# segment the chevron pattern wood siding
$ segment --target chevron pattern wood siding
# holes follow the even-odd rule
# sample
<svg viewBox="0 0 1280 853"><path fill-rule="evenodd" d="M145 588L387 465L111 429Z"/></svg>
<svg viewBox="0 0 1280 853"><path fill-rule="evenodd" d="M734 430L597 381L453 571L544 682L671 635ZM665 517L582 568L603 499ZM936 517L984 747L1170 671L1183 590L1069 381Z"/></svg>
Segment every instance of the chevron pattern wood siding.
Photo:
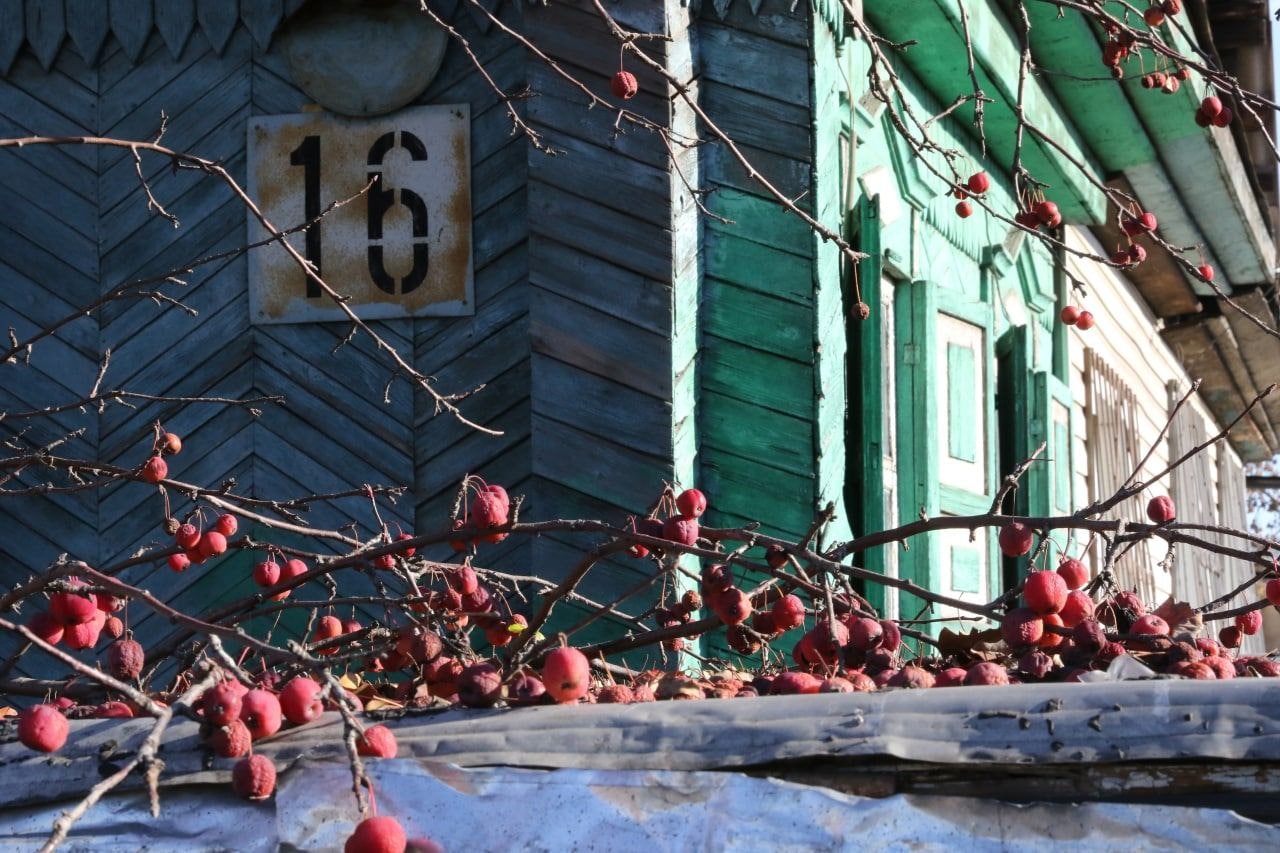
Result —
<svg viewBox="0 0 1280 853"><path fill-rule="evenodd" d="M379 501L382 517L409 530L442 527L462 475L476 471L519 492L531 487L530 353L528 319L526 144L464 54L454 47L422 102L471 102L476 316L373 323L378 332L449 391L487 385L468 410L470 417L506 431L499 440L468 431L446 416L433 417L430 403L402 381L392 384L390 404L381 402L390 367L363 335L331 355L348 328L334 323L249 327L245 259L199 267L176 293L198 316L145 301L115 303L38 346L30 367L7 365L0 386L0 410L28 410L75 398L91 387L101 351L113 350L107 385L170 395L286 396L285 407L265 407L259 419L236 407L151 405L109 408L100 418L59 417L30 431L28 441L47 441L87 420L89 427L64 452L132 467L142 460L156 419L184 436L185 448L170 464L171 477L211 485L235 480L237 491L270 498L339 491L364 483L408 485L412 494L399 502ZM74 50L60 49L26 21L28 47L17 51L0 83L0 132L152 138L164 112L169 118L165 144L220 160L244 182L246 121L250 115L300 112L308 103L270 47L276 4L236 3L148 3L111 3L111 32L78 17L70 31ZM13 214L0 218L0 310L20 336L71 312L117 284L239 246L246 240L245 211L216 180L148 159L145 168L155 194L183 223L178 230L148 211L128 152L68 147L0 151L0 199ZM130 482L109 489L0 501L0 580L10 584L65 552L106 566L162 539L162 506L155 490ZM181 607L199 608L248 593L253 555L245 553L175 574L161 564L131 567L122 577ZM527 73L521 48L469 15L452 16L501 86L515 91ZM310 511L311 524L331 528L354 524L368 534L373 520L366 499L353 499ZM145 645L166 634L169 626L135 606L131 627ZM485 560L526 564L527 541L487 547ZM126 10L146 11L145 32L130 31ZM354 573L343 580L344 593L373 587ZM508 3L502 13L519 21L519 5ZM0 437L10 437L19 427L0 424Z"/></svg>

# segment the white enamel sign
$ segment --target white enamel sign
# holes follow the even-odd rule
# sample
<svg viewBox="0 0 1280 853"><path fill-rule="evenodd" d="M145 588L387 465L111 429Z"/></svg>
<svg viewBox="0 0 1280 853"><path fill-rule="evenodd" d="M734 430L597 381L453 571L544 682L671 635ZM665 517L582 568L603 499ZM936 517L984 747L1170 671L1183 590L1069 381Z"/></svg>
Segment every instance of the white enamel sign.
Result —
<svg viewBox="0 0 1280 853"><path fill-rule="evenodd" d="M409 108L373 119L348 119L320 112L250 118L248 126L248 191L275 228L287 230L317 219L308 229L289 235L289 243L318 269L323 278L363 320L474 314L472 266L469 121L467 104ZM252 250L249 256L250 312L253 323L289 323L343 320L347 317L279 244ZM254 243L269 236L250 212L249 240ZM328 211L330 204L353 199ZM356 197L372 181L369 191Z"/></svg>

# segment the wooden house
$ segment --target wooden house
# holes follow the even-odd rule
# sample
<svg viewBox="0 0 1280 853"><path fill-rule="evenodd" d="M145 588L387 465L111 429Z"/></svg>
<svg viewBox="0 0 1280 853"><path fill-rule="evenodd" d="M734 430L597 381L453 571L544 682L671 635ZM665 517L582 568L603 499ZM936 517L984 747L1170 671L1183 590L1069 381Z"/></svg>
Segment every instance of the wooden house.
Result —
<svg viewBox="0 0 1280 853"><path fill-rule="evenodd" d="M220 161L284 224L300 224L379 174L393 187L357 200L296 245L348 288L375 330L448 393L485 388L460 404L467 417L503 433L495 437L465 427L410 390L364 334L334 352L348 332L272 247L192 270L178 296L196 315L145 300L110 303L36 347L29 365L4 367L0 409L45 407L86 393L109 347L111 386L172 396L284 394L288 403L262 409L160 403L60 415L25 435L36 443L86 424L67 451L121 465L140 463L155 419L186 438L172 476L274 496L335 492L365 483L406 483L408 496L380 511L408 531L442 527L463 474L474 471L525 496L526 518L621 517L644 509L664 480L703 487L718 525L761 520L766 529L799 539L829 501L838 509L826 542L919 516L986 511L1003 474L1044 441L1048 450L1015 497L1019 513L1064 513L1114 489L1153 442L1152 469L1223 425L1276 374L1280 349L1202 286L1157 257L1127 276L1057 255L982 213L960 221L945 186L896 134L867 84L869 53L838 0L621 0L606 5L623 27L667 36L644 47L775 188L871 256L856 267L760 187L730 147L712 140L688 148L617 120L510 35L519 33L606 98L620 47L589 1L451 0L430 4L457 34L448 37L409 2L337 0L0 0L0 117L4 135L92 135L151 140ZM1031 3L1036 62L1027 110L1060 146L1028 142L1023 160L1061 206L1069 244L1103 250L1111 243L1105 198L1069 161L1132 190L1176 245L1204 245L1224 291L1267 316L1276 257L1270 229L1274 174L1253 168L1257 132L1195 127L1196 82L1171 97L1055 71L1097 67L1099 33L1049 4ZM0 151L0 315L23 336L126 282L238 247L259 235L244 208L216 179L145 157L142 175L181 228L150 211L128 150L36 146ZM155 490L130 485L0 502L0 576L9 583L64 552L106 565L162 538ZM1008 170L1018 49L1006 1L966 2L987 107L987 157L963 108L933 124L937 138L992 175L991 203L1012 213ZM919 40L894 60L911 108L932 116L969 85L956 0L863 0L865 20L893 41ZM1168 485L1187 520L1242 525L1244 463L1276 452L1280 399L1263 408ZM1017 576L986 536L965 533L857 557L871 567L984 602ZM1131 553L1121 564L1126 584L1198 600L1235 584L1246 569L1188 554L1162 569L1159 554ZM134 566L124 576L188 607L244 593L252 557L244 553L205 573ZM483 559L557 578L579 557L581 540L551 535L486 547ZM630 109L682 134L699 126L692 106L651 69L624 58L641 83ZM1221 51L1260 84L1270 76L1266 28ZM602 567L587 589L602 594L634 584L650 565L621 559ZM368 505L352 501L314 509L312 523L370 525ZM1056 321L1065 300L1082 300L1099 322L1085 333ZM1158 434L1172 403L1195 378L1204 383L1166 439ZM1219 30L1204 2L1187 2L1204 48ZM549 157L512 128L511 109L558 155ZM915 615L919 601L879 596L887 613ZM472 66L464 41L501 91L530 95L504 100ZM155 638L166 626L138 613L135 632ZM855 277L872 312L856 320Z"/></svg>

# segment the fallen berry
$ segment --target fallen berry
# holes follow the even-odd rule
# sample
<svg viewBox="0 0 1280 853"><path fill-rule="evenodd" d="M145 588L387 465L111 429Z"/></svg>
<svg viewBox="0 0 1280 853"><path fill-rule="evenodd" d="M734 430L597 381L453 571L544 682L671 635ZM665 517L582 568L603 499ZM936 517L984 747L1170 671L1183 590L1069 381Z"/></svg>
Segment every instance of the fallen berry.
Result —
<svg viewBox="0 0 1280 853"><path fill-rule="evenodd" d="M846 623L849 635L849 645L856 649L864 651L875 648L881 644L884 637L884 628L878 620L867 617L858 617L850 620Z"/></svg>
<svg viewBox="0 0 1280 853"><path fill-rule="evenodd" d="M769 695L787 695L816 694L820 690L823 680L809 673L787 671L779 674L772 681L768 689Z"/></svg>
<svg viewBox="0 0 1280 853"><path fill-rule="evenodd" d="M270 759L259 753L242 758L234 767L232 773L233 788L238 795L249 800L263 800L269 798L274 791L276 783L276 770Z"/></svg>
<svg viewBox="0 0 1280 853"><path fill-rule="evenodd" d="M1004 668L992 662L981 662L974 665L967 670L963 683L967 686L984 685L997 686L1009 684L1008 675Z"/></svg>
<svg viewBox="0 0 1280 853"><path fill-rule="evenodd" d="M290 680L281 691L279 701L282 714L290 722L296 725L301 725L311 721L323 714L323 692L321 686L311 678L304 676L297 676Z"/></svg>
<svg viewBox="0 0 1280 853"><path fill-rule="evenodd" d="M1130 629L1130 633L1140 635L1167 636L1170 632L1170 627L1164 619L1154 614L1147 614L1134 621Z"/></svg>
<svg viewBox="0 0 1280 853"><path fill-rule="evenodd" d="M408 844L405 832L397 820L389 816L376 816L367 818L359 823L344 845L344 853L405 853Z"/></svg>
<svg viewBox="0 0 1280 853"><path fill-rule="evenodd" d="M216 729L209 737L209 746L215 755L224 758L239 758L245 756L249 753L252 739L249 730L242 721L234 719L228 723Z"/></svg>
<svg viewBox="0 0 1280 853"><path fill-rule="evenodd" d="M357 738L356 744L358 753L363 756L392 759L396 757L398 749L397 742L393 732L386 725L375 725L366 729L363 735Z"/></svg>
<svg viewBox="0 0 1280 853"><path fill-rule="evenodd" d="M884 651L891 654L895 652L901 645L901 633L897 621L885 619L880 621L883 633L879 648Z"/></svg>
<svg viewBox="0 0 1280 853"><path fill-rule="evenodd" d="M935 683L935 679L932 673L920 667L908 664L891 677L887 683L889 687L908 689L927 689L933 687Z"/></svg>
<svg viewBox="0 0 1280 853"><path fill-rule="evenodd" d="M579 651L571 646L553 649L546 657L543 668L542 679L547 691L557 702L564 703L579 699L588 693L590 670L588 659Z"/></svg>
<svg viewBox="0 0 1280 853"><path fill-rule="evenodd" d="M1003 619L1001 625L1002 634L1006 644L1012 648L1017 649L1033 645L1039 642L1044 633L1044 624L1041 618L1030 609L1025 607L1011 609Z"/></svg>
<svg viewBox="0 0 1280 853"><path fill-rule="evenodd" d="M39 704L26 709L18 716L18 732L19 740L30 749L47 753L55 752L65 744L69 733L69 724L65 716L54 706L47 704Z"/></svg>
<svg viewBox="0 0 1280 853"><path fill-rule="evenodd" d="M245 723L254 741L276 733L280 729L282 713L280 702L276 695L265 689L259 688L247 692L241 699L240 720Z"/></svg>

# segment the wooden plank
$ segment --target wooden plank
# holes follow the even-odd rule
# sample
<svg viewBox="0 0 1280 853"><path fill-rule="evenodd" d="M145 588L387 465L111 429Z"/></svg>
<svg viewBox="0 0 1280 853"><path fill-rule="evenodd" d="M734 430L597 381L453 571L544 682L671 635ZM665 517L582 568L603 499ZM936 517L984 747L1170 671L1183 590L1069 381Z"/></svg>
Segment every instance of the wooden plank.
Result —
<svg viewBox="0 0 1280 853"><path fill-rule="evenodd" d="M760 198L724 188L712 197L711 210L729 220L728 225L711 219L706 224L706 232L727 233L805 258L811 258L813 254L811 233L802 220L773 204L766 203Z"/></svg>
<svg viewBox="0 0 1280 853"><path fill-rule="evenodd" d="M705 484L713 512L723 512L762 523L762 532L795 539L803 536L812 522L815 512L815 482L813 476L786 471L704 445L699 454L701 482Z"/></svg>
<svg viewBox="0 0 1280 853"><path fill-rule="evenodd" d="M259 48L264 51L268 49L274 34L284 15L284 0L252 0L241 5L240 14L245 26Z"/></svg>
<svg viewBox="0 0 1280 853"><path fill-rule="evenodd" d="M72 37L72 43L83 60L91 65L95 62L111 26L107 5L100 0L67 0L67 35Z"/></svg>
<svg viewBox="0 0 1280 853"><path fill-rule="evenodd" d="M813 364L813 315L811 310L791 302L773 298L722 281L709 275L704 281L703 326L711 333L805 364ZM768 377L761 377L761 381L768 381Z"/></svg>
<svg viewBox="0 0 1280 853"><path fill-rule="evenodd" d="M660 457L640 452L621 444L591 436L573 427L535 412L531 418L537 439L533 446L533 466L538 476L583 493L594 495L604 501L620 508L643 506L652 496L654 485L671 476L671 463ZM532 362L535 376L538 370L538 357Z"/></svg>
<svg viewBox="0 0 1280 853"><path fill-rule="evenodd" d="M764 465L804 474L811 472L814 449L813 442L812 411L792 415L758 408L751 403L703 390L699 412L704 428L704 445L752 459Z"/></svg>
<svg viewBox="0 0 1280 853"><path fill-rule="evenodd" d="M221 54L225 48L236 26L238 15L238 0L196 0L196 13L201 29L216 53Z"/></svg>
<svg viewBox="0 0 1280 853"><path fill-rule="evenodd" d="M44 70L48 71L52 65L66 32L66 20L62 3L43 0L27 0L25 19L26 35L28 43Z"/></svg>
<svg viewBox="0 0 1280 853"><path fill-rule="evenodd" d="M671 408L669 403L626 387L616 382L570 366L552 357L540 357L533 360L531 394L534 415L562 421L601 439L620 443L636 451L660 457L672 455Z"/></svg>
<svg viewBox="0 0 1280 853"><path fill-rule="evenodd" d="M536 287L579 302L599 311L628 321L655 334L664 334L670 322L671 308L671 290L665 283L638 275L577 248L543 236L531 235L530 252L538 257L538 263L529 273L530 283ZM605 289L597 285L602 281L608 281L611 285Z"/></svg>
<svg viewBox="0 0 1280 853"><path fill-rule="evenodd" d="M702 389L735 398L780 412L798 415L808 410L812 404L813 368L807 365L775 356L735 340L720 337L705 329L702 343L700 368Z"/></svg>
<svg viewBox="0 0 1280 853"><path fill-rule="evenodd" d="M536 173L531 173L528 194L530 233L547 236L569 244L590 248L592 254L644 276L665 281L671 275L670 233L663 227L638 222L627 215L610 209L601 204L566 193L542 182Z"/></svg>
<svg viewBox="0 0 1280 853"><path fill-rule="evenodd" d="M808 104L811 95L809 86L810 51L808 45L790 45L760 36L737 27L727 26L704 20L698 25L697 34L702 76L706 79L754 93L791 105ZM759 72L763 68L769 68L771 73L764 75Z"/></svg>
<svg viewBox="0 0 1280 853"><path fill-rule="evenodd" d="M635 327L628 327L616 319L575 302L536 288L531 293L530 335L534 352L549 355L587 371L615 378L621 383L659 399L667 399L671 380L669 367L652 354L664 352L668 346L662 337Z"/></svg>
<svg viewBox="0 0 1280 853"><path fill-rule="evenodd" d="M7 74L20 51L25 38L24 5L23 0L0 0L0 74Z"/></svg>
<svg viewBox="0 0 1280 853"><path fill-rule="evenodd" d="M811 118L807 107L778 101L741 89L706 80L700 87L704 108L714 119L722 131L732 139L741 140L755 147L780 155L807 161L811 158ZM808 207L804 200L800 200L801 206Z"/></svg>
<svg viewBox="0 0 1280 853"><path fill-rule="evenodd" d="M155 8L155 26L174 59L181 57L195 24L195 9L194 0L164 0ZM258 3L250 3L250 7L256 7ZM265 5L270 5L269 0Z"/></svg>
<svg viewBox="0 0 1280 853"><path fill-rule="evenodd" d="M144 47L151 32L153 20L152 0L109 0L109 11L113 32L131 62L136 62Z"/></svg>

